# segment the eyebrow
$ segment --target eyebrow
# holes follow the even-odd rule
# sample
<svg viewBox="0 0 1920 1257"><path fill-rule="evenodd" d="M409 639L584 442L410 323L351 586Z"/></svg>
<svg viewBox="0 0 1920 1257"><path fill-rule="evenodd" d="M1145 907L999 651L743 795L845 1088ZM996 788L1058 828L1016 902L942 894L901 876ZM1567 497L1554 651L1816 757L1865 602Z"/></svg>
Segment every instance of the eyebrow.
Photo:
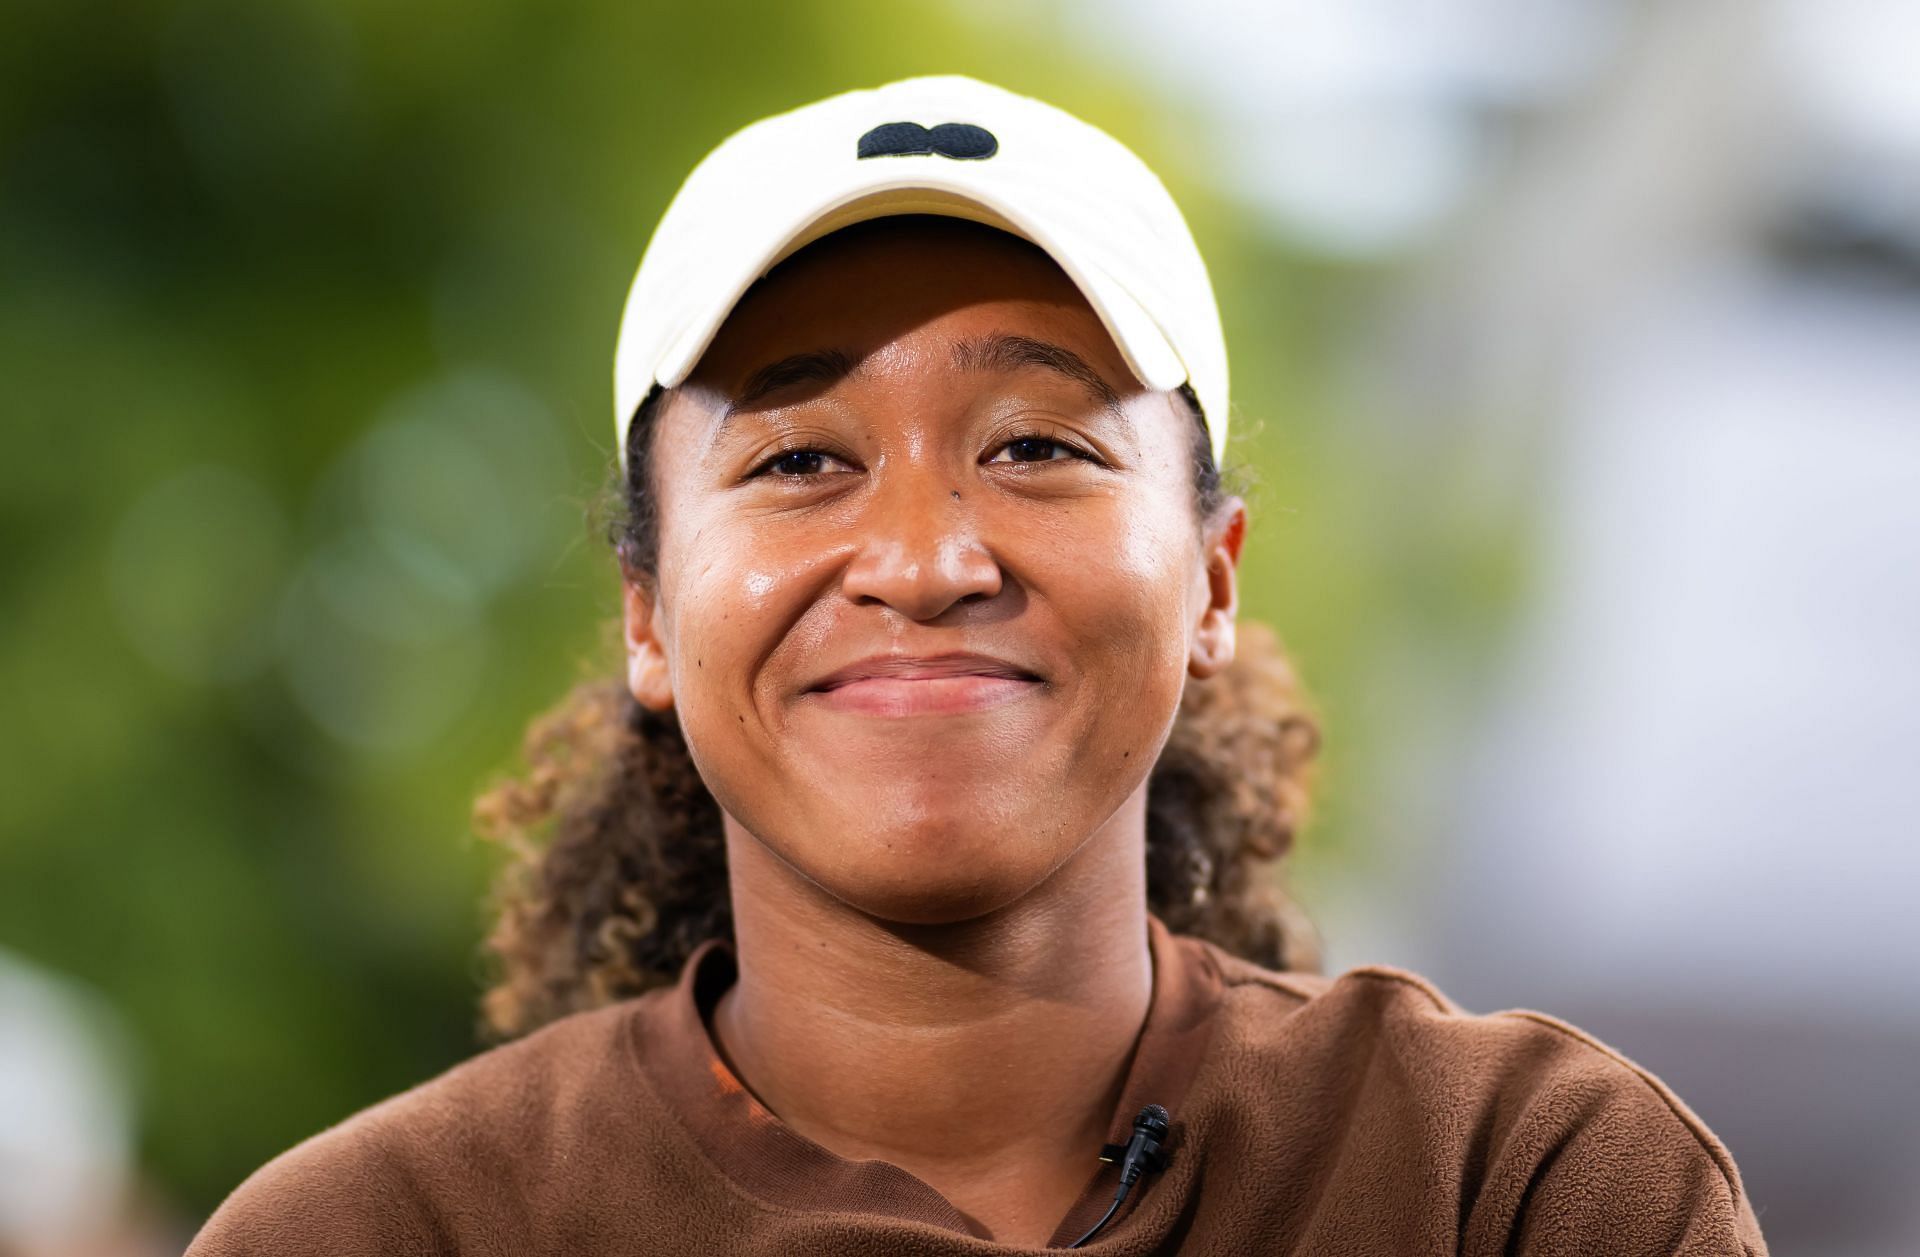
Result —
<svg viewBox="0 0 1920 1257"><path fill-rule="evenodd" d="M955 368L963 371L1013 372L1030 366L1049 369L1081 384L1098 404L1107 410L1118 411L1120 399L1117 393L1082 357L1065 347L1025 336L998 333L958 342L953 345L952 361Z"/></svg>
<svg viewBox="0 0 1920 1257"><path fill-rule="evenodd" d="M817 382L825 387L856 373L859 364L845 352L833 348L797 353L758 368L749 375L724 412L723 419L775 392L798 383Z"/></svg>
<svg viewBox="0 0 1920 1257"><path fill-rule="evenodd" d="M953 343L951 360L956 371L1010 373L1033 367L1045 368L1077 383L1104 409L1118 415L1120 396L1084 358L1063 346L1017 334L992 333ZM721 415L721 425L734 414L787 387L808 382L829 386L858 373L863 365L841 349L816 349L787 356L752 371Z"/></svg>

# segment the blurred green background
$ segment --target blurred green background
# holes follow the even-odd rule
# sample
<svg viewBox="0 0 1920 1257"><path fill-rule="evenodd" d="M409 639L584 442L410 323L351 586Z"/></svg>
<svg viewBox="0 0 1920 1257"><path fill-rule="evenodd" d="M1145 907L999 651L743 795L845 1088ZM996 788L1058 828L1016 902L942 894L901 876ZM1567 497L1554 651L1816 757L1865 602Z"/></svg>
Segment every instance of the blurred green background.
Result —
<svg viewBox="0 0 1920 1257"><path fill-rule="evenodd" d="M608 665L601 625L614 612L614 568L584 516L609 467L611 343L628 282L653 224L690 165L731 130L776 109L917 72L966 72L1057 102L1129 142L1162 174L1186 209L1219 289L1234 365L1236 456L1256 482L1244 610L1279 627L1319 703L1329 735L1322 806L1299 859L1302 882L1366 866L1369 811L1352 771L1388 733L1394 714L1369 679L1398 625L1417 623L1428 662L1468 685L1525 580L1524 503L1473 497L1441 467L1355 457L1335 365L1393 261L1316 256L1220 193L1179 105L1049 36L1047 10L892 3L311 3L75 4L19 0L0 10L0 366L7 418L0 487L4 551L0 747L0 949L102 997L131 1076L138 1165L158 1213L190 1227L250 1170L299 1139L472 1053L490 856L466 825L474 792L516 764L519 731L583 673Z"/></svg>

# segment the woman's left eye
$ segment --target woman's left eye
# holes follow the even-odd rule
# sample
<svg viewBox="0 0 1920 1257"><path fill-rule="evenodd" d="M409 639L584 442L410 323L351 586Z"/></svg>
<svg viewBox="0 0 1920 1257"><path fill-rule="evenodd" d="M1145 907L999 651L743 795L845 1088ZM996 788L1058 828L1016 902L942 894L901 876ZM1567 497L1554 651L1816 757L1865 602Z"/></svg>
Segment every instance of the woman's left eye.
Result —
<svg viewBox="0 0 1920 1257"><path fill-rule="evenodd" d="M1058 461L1060 457L1070 458L1085 457L1084 453L1075 447L1051 437L1029 436L1014 438L1003 443L994 457L986 461L1036 462ZM1011 456L1003 459L1002 454Z"/></svg>

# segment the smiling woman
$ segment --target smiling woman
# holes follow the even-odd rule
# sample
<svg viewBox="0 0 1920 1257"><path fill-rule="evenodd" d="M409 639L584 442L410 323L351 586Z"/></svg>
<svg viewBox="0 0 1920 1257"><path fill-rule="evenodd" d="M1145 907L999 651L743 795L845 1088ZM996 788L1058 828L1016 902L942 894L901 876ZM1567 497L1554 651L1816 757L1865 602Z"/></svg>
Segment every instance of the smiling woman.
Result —
<svg viewBox="0 0 1920 1257"><path fill-rule="evenodd" d="M1119 565L1087 565L1085 555L1112 553L1114 520L1139 533L1148 506L1173 512L1161 525L1178 547L1229 506L1191 389L1131 405L1145 414L1144 438L1114 386L1072 348L1005 330L1011 326L1090 345L1095 361L1113 355L1084 301L1044 252L1006 234L952 218L894 217L846 228L787 261L745 297L722 339L746 352L739 389L673 410L656 389L630 426L614 538L626 577L631 630L652 617L651 592L661 589L662 516L698 536L692 488L663 496L664 485L704 483L661 450L703 448L689 428L728 425L742 442L704 500L720 511L749 511L768 520L763 541L715 526L694 558L739 586L714 625L698 629L693 672L743 682L746 674L725 652L733 639L771 624L793 645L829 645L831 659L800 659L782 719L835 720L844 713L896 716L1011 704L1061 693L1070 668L1086 675L1081 700L1136 712L1138 668L1085 655L1155 640L1136 626L1042 637L1042 616L1118 612L1121 598L1165 591ZM588 685L532 730L527 747L537 771L481 800L480 821L518 853L494 946L507 963L487 1006L496 1029L518 1033L566 1012L672 980L699 941L732 933L721 818L681 731L690 696L672 702L651 673L644 706L625 683ZM1088 756L1075 789L1096 795L1111 775L1148 769L1145 867L1148 904L1166 924L1276 969L1316 967L1318 944L1307 921L1279 895L1267 868L1287 850L1307 807L1307 770L1318 741L1287 663L1264 626L1244 623L1221 685L1186 687L1173 731L1107 720L1125 741L1166 741L1157 758L1128 744ZM1068 791L1017 780L1035 750L976 718L968 726L859 722L811 731L782 758L808 754L831 762L747 774L748 785L788 808L814 797L867 815L907 784L960 818L958 841L989 839L976 823L983 797L1026 798L1057 816ZM793 515L820 512L850 494L875 495L883 434L936 458L933 481L899 494L935 565L892 589L893 603L914 595L928 605L892 618L840 597L804 611L854 622L801 635L763 609L776 590L794 588L778 561L830 562L829 544L807 539ZM847 349L803 351L754 368L749 338L763 326L866 343L878 328L894 351L856 361ZM918 381L938 405L917 411L946 432L910 429L898 404L873 405L891 376ZM960 762L975 782L926 778L931 755L986 733L991 744ZM810 324L795 303L831 291L836 278L869 294L857 313L823 301ZM1123 440L1132 474L1171 489L1118 498L1112 448ZM897 530L827 525L914 562ZM901 647L893 621L951 629L918 654ZM742 537L753 557L722 563L712 537ZM924 817L879 839L937 842ZM1008 572L1042 605L1010 615ZM981 547L983 525L992 530L992 559L968 576L966 554ZM946 867L973 876L1002 862L950 856ZM664 663L652 634L635 648L636 663ZM864 733L887 758L846 755ZM889 579L880 554L853 581ZM915 255L950 258L951 267L900 266ZM883 641L863 643L860 617L870 618ZM848 835L841 823L815 822L807 831ZM878 782L826 787L878 769ZM858 336L843 324L854 314L873 326Z"/></svg>
<svg viewBox="0 0 1920 1257"><path fill-rule="evenodd" d="M1317 735L1273 635L1236 619L1246 504L1219 479L1227 416L1225 351L1203 264L1165 189L1114 140L1050 107L967 79L936 77L838 97L748 127L695 169L647 249L616 352L624 675L579 689L529 734L530 775L482 798L479 819L509 845L488 1017L514 1040L301 1144L243 1183L197 1239L194 1253L861 1252L960 1255L1085 1246L1112 1253L1764 1253L1764 1244L1727 1150L1658 1079L1573 1027L1538 1012L1469 1015L1416 975L1377 965L1321 977L1309 928L1275 891L1272 870L1300 823Z"/></svg>

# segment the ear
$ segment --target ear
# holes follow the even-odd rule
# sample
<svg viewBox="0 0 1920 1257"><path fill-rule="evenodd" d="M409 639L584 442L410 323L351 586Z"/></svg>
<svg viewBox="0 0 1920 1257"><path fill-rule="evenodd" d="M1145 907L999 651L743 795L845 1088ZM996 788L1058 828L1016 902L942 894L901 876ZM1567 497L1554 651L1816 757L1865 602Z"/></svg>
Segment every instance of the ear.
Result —
<svg viewBox="0 0 1920 1257"><path fill-rule="evenodd" d="M1194 678L1207 679L1227 667L1233 660L1236 647L1237 571L1247 520L1244 502L1237 497L1229 499L1208 527L1203 546L1205 599L1193 637L1188 672Z"/></svg>
<svg viewBox="0 0 1920 1257"><path fill-rule="evenodd" d="M638 703L652 710L664 712L674 706L669 662L660 638L657 603L650 586L643 581L628 578L623 580L624 640L626 650L628 688Z"/></svg>

